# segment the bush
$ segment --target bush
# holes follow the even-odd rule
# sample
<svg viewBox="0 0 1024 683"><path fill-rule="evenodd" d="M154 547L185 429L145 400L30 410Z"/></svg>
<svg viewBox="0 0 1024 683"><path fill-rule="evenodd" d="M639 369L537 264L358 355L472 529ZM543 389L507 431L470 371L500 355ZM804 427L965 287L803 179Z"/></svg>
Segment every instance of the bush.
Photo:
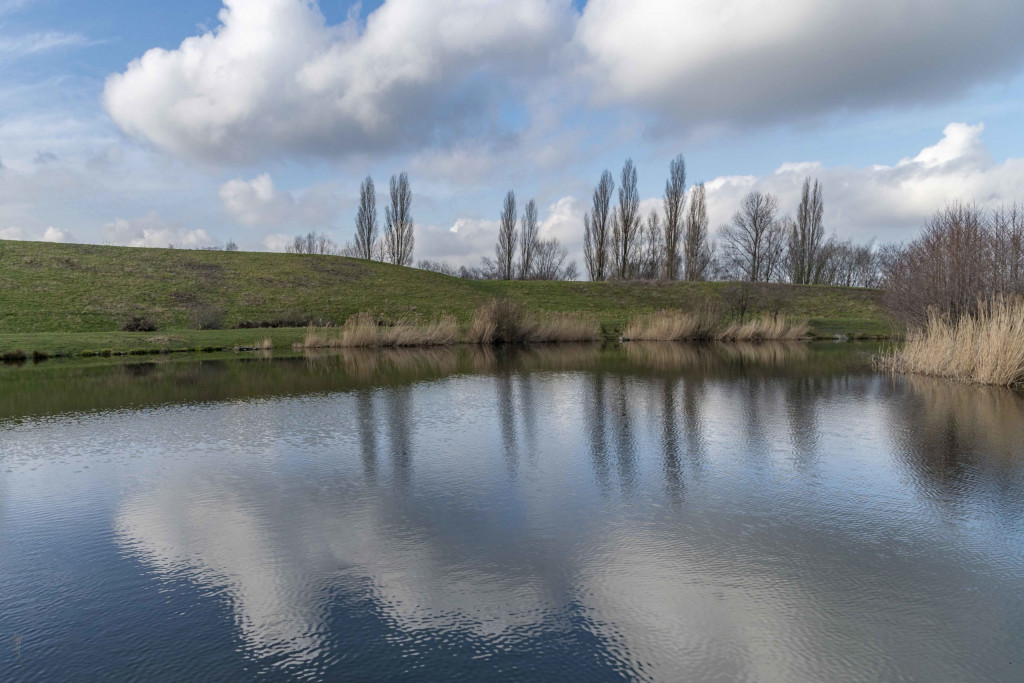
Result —
<svg viewBox="0 0 1024 683"><path fill-rule="evenodd" d="M119 328L121 331L132 332L151 332L157 330L157 325L151 320L147 318L139 316L133 316L120 323Z"/></svg>
<svg viewBox="0 0 1024 683"><path fill-rule="evenodd" d="M224 313L222 310L208 306L202 306L192 310L190 316L190 325L193 329L202 330L215 330L222 329L224 324Z"/></svg>

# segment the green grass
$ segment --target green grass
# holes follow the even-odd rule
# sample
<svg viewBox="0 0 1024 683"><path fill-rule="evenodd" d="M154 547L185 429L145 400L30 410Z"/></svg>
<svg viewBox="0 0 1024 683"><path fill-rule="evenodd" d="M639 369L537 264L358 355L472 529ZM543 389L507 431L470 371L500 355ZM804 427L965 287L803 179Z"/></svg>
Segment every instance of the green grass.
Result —
<svg viewBox="0 0 1024 683"><path fill-rule="evenodd" d="M259 253L198 251L0 241L0 351L18 348L72 354L87 351L173 350L245 346L269 336L280 349L302 339L303 329L230 329L203 331L189 329L198 311L217 311L227 329L246 321L313 319L338 324L354 313L367 310L383 319L430 318L447 311L465 323L477 306L498 295L519 299L527 308L557 311L581 311L594 314L612 335L634 314L666 308L692 308L710 300L721 300L728 283L473 282L409 268L339 257ZM810 320L813 334L888 335L894 328L879 304L879 292L868 290L774 285L767 295L788 316ZM158 332L119 333L118 325L135 314L156 322Z"/></svg>

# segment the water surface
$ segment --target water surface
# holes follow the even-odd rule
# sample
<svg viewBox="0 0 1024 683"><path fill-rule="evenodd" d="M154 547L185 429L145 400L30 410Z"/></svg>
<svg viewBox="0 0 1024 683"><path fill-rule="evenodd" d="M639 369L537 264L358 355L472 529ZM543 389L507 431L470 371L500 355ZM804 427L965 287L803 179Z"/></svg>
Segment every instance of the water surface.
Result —
<svg viewBox="0 0 1024 683"><path fill-rule="evenodd" d="M753 345L703 346L630 344L499 351L472 348L382 352L354 351L310 357L39 364L0 369L0 680L360 679L701 680L1018 680L1024 646L1024 402L1017 393L872 373L864 349L851 345Z"/></svg>

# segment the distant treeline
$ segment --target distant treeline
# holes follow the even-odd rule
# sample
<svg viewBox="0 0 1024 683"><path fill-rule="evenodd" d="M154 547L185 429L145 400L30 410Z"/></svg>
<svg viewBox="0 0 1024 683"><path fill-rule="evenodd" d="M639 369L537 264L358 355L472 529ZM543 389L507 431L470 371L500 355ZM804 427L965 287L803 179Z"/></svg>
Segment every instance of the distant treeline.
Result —
<svg viewBox="0 0 1024 683"><path fill-rule="evenodd" d="M997 294L1024 294L1024 205L1016 204L991 211L956 202L939 211L925 226L920 236L908 243L858 244L825 234L823 185L815 178L805 178L795 215L780 214L778 195L754 190L745 196L729 222L719 227L716 240L711 239L704 183L687 188L685 159L680 155L671 160L660 210L641 216L636 165L628 158L617 180L605 169L594 189L583 227L584 267L589 280L721 280L754 283L772 282L887 289L891 309L907 321L922 322L930 306L952 314L975 311L979 299L987 300ZM582 274L557 238L541 239L536 201L529 199L520 215L515 192L507 191L499 215L494 258L484 257L478 267L454 267L443 262L420 260L417 267L466 279L576 280ZM378 235L375 187L369 176L361 184L354 242L341 246L316 231L295 238L285 251L297 253L336 254L413 265L414 225L411 213L412 194L406 173L391 177L383 236Z"/></svg>

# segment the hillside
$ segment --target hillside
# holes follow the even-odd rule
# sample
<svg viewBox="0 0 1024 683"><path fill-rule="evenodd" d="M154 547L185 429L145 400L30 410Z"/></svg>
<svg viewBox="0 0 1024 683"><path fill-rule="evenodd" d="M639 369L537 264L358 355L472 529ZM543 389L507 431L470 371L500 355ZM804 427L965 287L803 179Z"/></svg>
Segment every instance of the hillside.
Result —
<svg viewBox="0 0 1024 683"><path fill-rule="evenodd" d="M475 307L495 296L511 296L533 309L592 312L609 331L618 330L633 313L667 308L691 308L713 300L728 309L735 306L736 286L725 283L631 283L467 281L415 269L340 257L263 253L200 251L0 241L0 347L9 345L14 336L28 333L65 334L116 332L123 321L135 315L149 319L161 330L186 330L204 324L231 330L245 323L306 324L309 320L338 324L354 313L367 310L387 321L405 317L429 318L446 311L466 321ZM790 316L809 319L813 333L885 335L892 329L878 302L878 291L774 285L758 289L752 308L780 310Z"/></svg>

